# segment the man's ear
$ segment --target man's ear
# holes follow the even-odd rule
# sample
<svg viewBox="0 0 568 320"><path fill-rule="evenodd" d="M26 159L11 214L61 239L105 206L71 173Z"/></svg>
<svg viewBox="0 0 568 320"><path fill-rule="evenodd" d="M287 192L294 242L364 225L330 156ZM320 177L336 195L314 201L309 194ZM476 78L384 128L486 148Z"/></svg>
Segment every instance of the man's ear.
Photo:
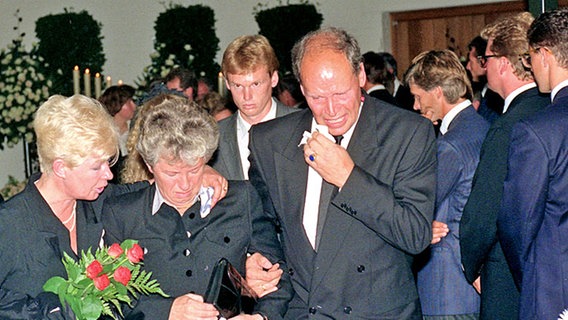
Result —
<svg viewBox="0 0 568 320"><path fill-rule="evenodd" d="M362 64L361 62L359 66L359 72L358 76L359 86L361 88L363 88L367 80L363 62Z"/></svg>
<svg viewBox="0 0 568 320"><path fill-rule="evenodd" d="M278 85L279 78L278 71L274 71L272 75L271 76L271 86L272 88L276 87L277 83Z"/></svg>
<svg viewBox="0 0 568 320"><path fill-rule="evenodd" d="M192 87L189 87L187 88L183 91L185 96L188 98L190 98L192 101L195 100L194 93L194 91Z"/></svg>

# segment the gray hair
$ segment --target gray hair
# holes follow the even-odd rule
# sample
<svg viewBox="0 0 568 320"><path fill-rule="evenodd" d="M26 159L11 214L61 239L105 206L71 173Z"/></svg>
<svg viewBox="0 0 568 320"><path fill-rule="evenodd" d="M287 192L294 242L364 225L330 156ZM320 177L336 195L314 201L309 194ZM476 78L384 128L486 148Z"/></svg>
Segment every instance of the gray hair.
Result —
<svg viewBox="0 0 568 320"><path fill-rule="evenodd" d="M209 160L217 148L219 139L219 130L216 121L194 102L183 100L176 99L165 101L158 105L147 114L142 121L143 125L140 131L140 136L136 147L141 156L149 166L154 166L161 157L173 160L180 160L191 165L195 164L200 158L204 158L205 162Z"/></svg>
<svg viewBox="0 0 568 320"><path fill-rule="evenodd" d="M345 31L341 29L333 27L326 27L309 33L296 43L292 50L292 65L294 74L301 84L301 73L300 66L305 55L313 51L318 52L326 49L330 49L337 52L343 53L352 66L353 73L357 75L360 71L360 64L363 60L357 40Z"/></svg>

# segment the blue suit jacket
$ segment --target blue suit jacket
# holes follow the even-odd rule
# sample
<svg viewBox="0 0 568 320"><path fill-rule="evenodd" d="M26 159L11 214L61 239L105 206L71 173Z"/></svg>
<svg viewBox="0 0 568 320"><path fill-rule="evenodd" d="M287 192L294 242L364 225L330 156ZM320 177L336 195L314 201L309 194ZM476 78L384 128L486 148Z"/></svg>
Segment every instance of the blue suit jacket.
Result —
<svg viewBox="0 0 568 320"><path fill-rule="evenodd" d="M499 234L503 249L517 283L521 288L520 319L557 319L560 313L568 307L568 135L568 87L564 87L557 95L554 101L544 112L519 123L513 129L508 163L509 171L504 187L503 205L498 221Z"/></svg>
<svg viewBox="0 0 568 320"><path fill-rule="evenodd" d="M472 282L481 275L482 288L481 305L481 319L517 319L519 295L497 237L497 217L500 211L503 192L503 185L507 172L507 158L511 131L514 124L542 110L549 104L550 98L545 95L540 95L536 87L521 93L511 101L508 110L495 121L490 128L483 143L480 155L480 161L473 178L472 189L460 221L460 245L462 262L467 280Z"/></svg>
<svg viewBox="0 0 568 320"><path fill-rule="evenodd" d="M446 223L450 230L449 234L438 243L430 246L429 250L425 253L426 263L419 271L417 281L421 304L424 315L438 316L479 313L480 297L470 283L466 280L461 267L461 258L459 244L459 224L464 207L470 193L473 175L479 161L479 155L482 143L489 128L489 123L470 106L458 113L451 123L447 133L438 137L437 142L437 154L438 164L435 220Z"/></svg>

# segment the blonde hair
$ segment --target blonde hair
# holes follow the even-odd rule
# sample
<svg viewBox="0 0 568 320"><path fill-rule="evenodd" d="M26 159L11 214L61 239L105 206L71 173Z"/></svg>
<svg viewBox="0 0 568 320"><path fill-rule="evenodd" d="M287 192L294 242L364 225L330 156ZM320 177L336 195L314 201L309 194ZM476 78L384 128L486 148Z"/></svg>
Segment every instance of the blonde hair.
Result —
<svg viewBox="0 0 568 320"><path fill-rule="evenodd" d="M531 71L525 69L520 58L523 53L527 52L529 45L527 37L527 32L534 19L530 12L523 12L514 15L506 16L487 26L481 31L481 36L488 41L492 39L492 43L489 48L494 54L506 57L510 62L514 69L514 73L520 80L532 80L533 78ZM484 55L484 52L478 54Z"/></svg>
<svg viewBox="0 0 568 320"><path fill-rule="evenodd" d="M45 173L51 172L53 162L57 159L62 159L67 166L74 167L79 166L89 157L99 157L103 159L108 159L115 163L118 153L118 131L111 116L99 102L91 98L80 95L75 95L71 97L66 97L59 95L54 95L41 105L35 114L34 127L37 138L37 145L41 171Z"/></svg>
<svg viewBox="0 0 568 320"><path fill-rule="evenodd" d="M421 53L413 59L412 63L405 76L406 83L415 85L426 91L430 91L437 87L441 88L447 103L454 104L461 98L472 99L472 88L466 71L456 54L449 50L443 50L439 51L434 50Z"/></svg>
<svg viewBox="0 0 568 320"><path fill-rule="evenodd" d="M227 73L238 74L253 72L263 66L267 67L267 71L271 75L278 70L279 63L275 53L267 38L261 35L245 35L237 38L231 42L224 52L222 62L222 71L226 78Z"/></svg>

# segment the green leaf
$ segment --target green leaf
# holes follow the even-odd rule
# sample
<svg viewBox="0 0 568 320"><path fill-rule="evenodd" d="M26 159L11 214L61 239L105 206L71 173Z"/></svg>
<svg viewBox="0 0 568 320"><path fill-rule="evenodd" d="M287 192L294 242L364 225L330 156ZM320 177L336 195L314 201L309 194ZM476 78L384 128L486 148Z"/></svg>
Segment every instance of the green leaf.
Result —
<svg viewBox="0 0 568 320"><path fill-rule="evenodd" d="M90 319L97 320L100 316L103 310L103 302L99 299L95 297L91 296L87 296L83 299L82 303L81 310L82 315L87 319Z"/></svg>
<svg viewBox="0 0 568 320"><path fill-rule="evenodd" d="M43 289L45 291L55 293L57 294L60 290L58 289L62 286L64 286L67 284L66 280L61 277L56 276L51 278L44 284Z"/></svg>

